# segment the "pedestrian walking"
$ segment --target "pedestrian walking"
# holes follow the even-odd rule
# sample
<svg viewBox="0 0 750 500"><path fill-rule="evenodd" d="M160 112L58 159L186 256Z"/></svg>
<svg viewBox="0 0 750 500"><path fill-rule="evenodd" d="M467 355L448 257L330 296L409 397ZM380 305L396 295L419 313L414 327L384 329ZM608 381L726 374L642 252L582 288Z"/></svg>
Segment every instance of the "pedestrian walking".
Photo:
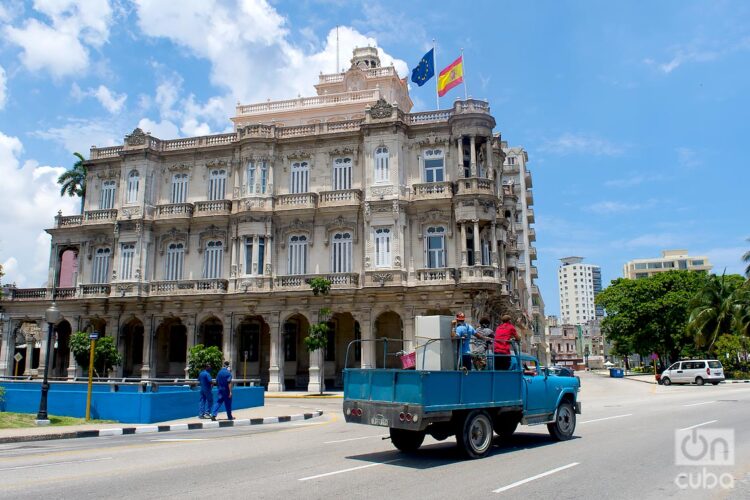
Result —
<svg viewBox="0 0 750 500"><path fill-rule="evenodd" d="M216 383L218 391L218 399L213 409L210 419L215 421L218 411L222 404L224 404L228 420L234 420L232 413L232 375L229 369L230 363L226 360L222 369L218 373L216 379Z"/></svg>
<svg viewBox="0 0 750 500"><path fill-rule="evenodd" d="M212 385L212 378L210 372L210 365L207 363L199 374L198 379L200 385L199 418L210 418L213 404Z"/></svg>

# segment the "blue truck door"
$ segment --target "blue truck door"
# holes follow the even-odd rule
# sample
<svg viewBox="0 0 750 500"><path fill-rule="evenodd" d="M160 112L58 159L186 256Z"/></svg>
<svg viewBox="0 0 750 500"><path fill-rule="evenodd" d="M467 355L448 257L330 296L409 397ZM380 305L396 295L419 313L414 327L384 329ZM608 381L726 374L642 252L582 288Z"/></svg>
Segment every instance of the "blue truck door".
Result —
<svg viewBox="0 0 750 500"><path fill-rule="evenodd" d="M543 413L548 411L548 382L543 375L534 375L523 373L523 380L525 391L525 410L528 414Z"/></svg>

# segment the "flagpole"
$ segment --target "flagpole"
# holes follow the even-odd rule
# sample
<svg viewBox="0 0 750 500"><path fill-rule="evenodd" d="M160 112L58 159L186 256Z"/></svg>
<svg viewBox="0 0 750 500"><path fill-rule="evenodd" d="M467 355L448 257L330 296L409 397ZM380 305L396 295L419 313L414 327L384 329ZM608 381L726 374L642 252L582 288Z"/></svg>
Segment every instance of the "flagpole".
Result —
<svg viewBox="0 0 750 500"><path fill-rule="evenodd" d="M462 78L464 86L465 94L465 100L468 100L468 94L466 80L466 73L465 69L466 69L464 54L463 48L461 48L461 52L462 68L463 66L462 73Z"/></svg>
<svg viewBox="0 0 750 500"><path fill-rule="evenodd" d="M433 37L433 48L434 70L436 81L435 79L436 103L436 110L440 109L439 99L438 86L439 75L437 71L438 67L437 60L437 53L435 40Z"/></svg>

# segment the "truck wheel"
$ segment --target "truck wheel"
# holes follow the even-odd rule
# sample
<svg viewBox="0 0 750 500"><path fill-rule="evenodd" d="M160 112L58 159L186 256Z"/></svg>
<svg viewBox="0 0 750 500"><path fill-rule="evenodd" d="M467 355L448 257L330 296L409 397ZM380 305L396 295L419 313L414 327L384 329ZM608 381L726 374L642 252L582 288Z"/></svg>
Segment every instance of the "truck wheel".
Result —
<svg viewBox="0 0 750 500"><path fill-rule="evenodd" d="M425 436L425 431L412 431L394 428L390 428L390 437L393 444L400 451L408 453L416 451L423 443Z"/></svg>
<svg viewBox="0 0 750 500"><path fill-rule="evenodd" d="M671 380L667 377L665 377L661 379L662 384L665 386L667 386L671 385Z"/></svg>
<svg viewBox="0 0 750 500"><path fill-rule="evenodd" d="M704 384L704 379L701 377L696 377L695 382L698 386L703 386Z"/></svg>
<svg viewBox="0 0 750 500"><path fill-rule="evenodd" d="M506 439L512 436L516 429L519 423L519 420L517 416L505 415L507 416L496 416L493 422L493 426L495 433L502 438Z"/></svg>
<svg viewBox="0 0 750 500"><path fill-rule="evenodd" d="M492 446L493 433L492 430L492 422L487 412L480 410L475 410L470 412L462 422L459 422L456 434L458 447L465 456L472 459L485 457L488 454Z"/></svg>
<svg viewBox="0 0 750 500"><path fill-rule="evenodd" d="M550 434L554 439L559 441L568 440L573 436L576 424L576 417L574 409L571 403L565 401L560 403L557 410L555 422L547 424L547 427Z"/></svg>

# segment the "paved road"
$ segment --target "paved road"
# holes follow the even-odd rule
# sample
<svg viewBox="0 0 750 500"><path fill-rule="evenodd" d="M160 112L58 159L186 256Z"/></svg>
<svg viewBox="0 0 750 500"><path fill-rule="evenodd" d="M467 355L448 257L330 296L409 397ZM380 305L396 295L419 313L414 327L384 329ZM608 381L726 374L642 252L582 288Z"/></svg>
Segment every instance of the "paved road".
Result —
<svg viewBox="0 0 750 500"><path fill-rule="evenodd" d="M558 443L550 441L544 427L522 427L509 442L497 442L490 457L474 461L460 460L452 438L440 443L429 437L416 455L403 455L382 438L388 430L344 423L340 410L341 400L309 401L310 409L318 407L328 411L324 417L308 421L245 428L14 444L0 446L0 498L205 498L219 496L233 498L450 498L525 497L565 499L638 498L750 498L750 387L743 385L668 387L583 374L581 399L584 407L574 440ZM734 466L675 466L675 430L693 427L697 429L734 429ZM674 480L711 480L711 474L727 483L732 478L733 489L679 489ZM284 399L267 402L284 406Z"/></svg>

